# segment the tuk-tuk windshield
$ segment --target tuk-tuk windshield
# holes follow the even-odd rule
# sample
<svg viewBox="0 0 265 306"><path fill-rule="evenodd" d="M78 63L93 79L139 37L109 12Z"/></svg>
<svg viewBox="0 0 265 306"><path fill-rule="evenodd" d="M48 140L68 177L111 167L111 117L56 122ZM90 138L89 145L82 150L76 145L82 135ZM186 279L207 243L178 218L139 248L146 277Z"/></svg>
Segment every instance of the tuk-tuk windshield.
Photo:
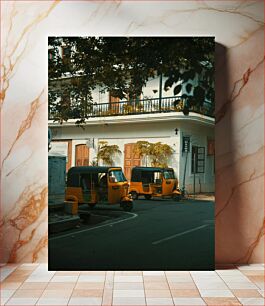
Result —
<svg viewBox="0 0 265 306"><path fill-rule="evenodd" d="M172 170L164 170L163 175L164 173L164 178L167 179L174 179L175 178L174 173L174 171Z"/></svg>
<svg viewBox="0 0 265 306"><path fill-rule="evenodd" d="M111 170L109 173L110 181L115 182L122 182L127 181L127 180L122 171L120 170Z"/></svg>

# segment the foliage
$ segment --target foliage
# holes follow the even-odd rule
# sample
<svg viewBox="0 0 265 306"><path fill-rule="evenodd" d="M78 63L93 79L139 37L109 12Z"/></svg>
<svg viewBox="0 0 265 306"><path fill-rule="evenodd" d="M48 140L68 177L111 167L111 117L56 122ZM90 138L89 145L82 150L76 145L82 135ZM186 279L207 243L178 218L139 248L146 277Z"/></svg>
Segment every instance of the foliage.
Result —
<svg viewBox="0 0 265 306"><path fill-rule="evenodd" d="M149 79L163 74L167 79L165 83L164 90L174 87L174 95L181 96L181 100L186 101L182 107L184 114L188 114L190 108L196 104L200 106L206 98L214 102L213 76L214 72L214 37L208 37L78 37L49 37L49 110L56 116L55 121L63 122L70 118L79 118L78 123L83 123L88 117L89 110L93 105L92 90L101 85L102 91L110 91L113 96L134 101L141 95L143 87ZM64 56L59 53L62 47ZM186 93L182 95L184 89Z"/></svg>
<svg viewBox="0 0 265 306"><path fill-rule="evenodd" d="M90 166L98 166L98 161L96 157L95 159L94 159L90 162Z"/></svg>
<svg viewBox="0 0 265 306"><path fill-rule="evenodd" d="M137 141L136 145L135 143L133 148L134 154L140 155L139 156L141 159L146 158L150 155L150 145L152 144L147 141Z"/></svg>
<svg viewBox="0 0 265 306"><path fill-rule="evenodd" d="M108 145L108 142L106 141L99 141L98 147L97 158L97 162L101 160L102 161L104 165L111 166L113 166L114 162L113 157L117 154L121 154L121 152L118 145Z"/></svg>
<svg viewBox="0 0 265 306"><path fill-rule="evenodd" d="M162 142L151 143L147 141L138 141L134 146L134 153L139 155L141 158L148 157L151 161L151 166L158 167L166 167L168 166L167 161L169 157L173 154L173 150L169 145L161 143Z"/></svg>
<svg viewBox="0 0 265 306"><path fill-rule="evenodd" d="M132 102L130 103L124 104L123 107L123 112L128 114L140 113L142 112L144 108L143 104L139 103Z"/></svg>

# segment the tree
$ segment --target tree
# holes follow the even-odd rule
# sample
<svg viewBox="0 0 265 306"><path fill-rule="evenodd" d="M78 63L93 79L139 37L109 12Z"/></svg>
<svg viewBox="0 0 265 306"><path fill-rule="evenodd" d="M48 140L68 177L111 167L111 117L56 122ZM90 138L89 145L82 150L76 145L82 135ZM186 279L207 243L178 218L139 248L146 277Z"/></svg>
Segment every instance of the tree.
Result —
<svg viewBox="0 0 265 306"><path fill-rule="evenodd" d="M195 105L201 106L206 97L214 103L214 89L213 85L214 67L214 37L208 37L51 37L49 41L49 107L57 116L54 120L65 121L71 117L80 118L78 123L82 123L88 118L87 111L93 104L92 91L97 85L101 85L103 91L110 91L112 95L121 99L136 99L141 93L143 87L149 79L163 74L167 79L165 83L164 90L174 87L174 94L176 98L175 104L183 103L182 109L184 114L188 114L190 108ZM200 74L199 83L194 88L191 81L195 80ZM66 93L72 99L62 99L62 93ZM187 93L178 97L184 87ZM61 80L59 86L54 85L57 80ZM64 56L59 53L62 48Z"/></svg>
<svg viewBox="0 0 265 306"><path fill-rule="evenodd" d="M108 142L106 141L100 141L98 145L97 160L98 163L101 159L103 163L103 164L109 166L113 166L114 162L113 157L117 154L121 154L121 152L118 145L108 145Z"/></svg>
<svg viewBox="0 0 265 306"><path fill-rule="evenodd" d="M168 163L167 162L168 160L172 155L174 151L173 150L169 145L161 143L162 142L151 143L147 141L138 141L134 146L134 153L139 155L141 158L146 157L144 158L148 157L151 161L151 165L155 167L168 167Z"/></svg>
<svg viewBox="0 0 265 306"><path fill-rule="evenodd" d="M150 143L147 141L137 141L137 142L133 147L134 154L138 154L141 159L145 159L147 165L147 158L150 154Z"/></svg>

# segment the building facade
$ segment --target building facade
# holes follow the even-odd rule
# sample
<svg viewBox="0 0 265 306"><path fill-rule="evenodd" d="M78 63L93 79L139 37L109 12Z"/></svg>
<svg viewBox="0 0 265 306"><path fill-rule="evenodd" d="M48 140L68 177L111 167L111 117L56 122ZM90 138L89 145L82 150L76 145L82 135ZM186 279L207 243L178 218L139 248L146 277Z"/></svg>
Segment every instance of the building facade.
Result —
<svg viewBox="0 0 265 306"><path fill-rule="evenodd" d="M179 186L191 192L214 192L214 130L213 105L212 101L205 100L204 105L191 107L189 115L184 115L182 111L184 102L179 97L186 93L184 85L178 96L174 95L173 87L166 87L166 77L158 75L147 81L140 96L122 101L109 92L98 86L92 91L92 101L86 109L86 120L82 127L76 125L77 119L71 119L66 122L60 123L53 120L57 116L49 104L49 127L52 133L51 153L60 154L66 157L67 161L66 172L71 166L93 165L96 159L100 142L104 141L111 145L116 144L121 152L113 157L115 166L122 167L128 180L130 180L132 166L150 166L149 158L140 158L134 151L134 144L138 141L147 141L151 143L160 142L169 145L174 151L168 162L168 166L173 168L179 180ZM67 105L71 105L71 90L66 88L71 88L71 82L75 79L66 73L63 77L49 81L49 92L56 91L61 93L61 98ZM200 74L192 81L193 89L200 82ZM71 118L75 118L76 114L74 110Z"/></svg>
<svg viewBox="0 0 265 306"><path fill-rule="evenodd" d="M99 142L103 141L107 141L109 145L117 144L122 154L117 154L113 157L115 166L121 166L128 180L130 180L131 170L133 166L150 166L150 161L145 158L142 159L134 153L133 147L136 142L142 140L153 143L160 142L168 145L173 149L173 153L168 161L168 165L174 169L175 173L179 180L179 184L181 188L185 187L188 192L193 192L195 182L195 192L214 192L214 118L193 112L186 116L181 112L176 112L140 114L116 116L95 117L90 118L82 128L77 126L74 119L61 124L55 122L49 121L49 126L52 132L51 153L58 153L67 157L67 171L71 166L88 165L92 165L96 158Z"/></svg>

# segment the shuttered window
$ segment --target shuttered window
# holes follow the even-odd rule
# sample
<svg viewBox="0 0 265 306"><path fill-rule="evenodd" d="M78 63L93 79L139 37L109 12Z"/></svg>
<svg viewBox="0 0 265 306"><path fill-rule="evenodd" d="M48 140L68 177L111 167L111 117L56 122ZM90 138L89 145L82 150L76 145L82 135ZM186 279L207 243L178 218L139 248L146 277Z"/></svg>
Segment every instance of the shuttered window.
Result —
<svg viewBox="0 0 265 306"><path fill-rule="evenodd" d="M191 160L192 166L191 164L192 173L204 173L205 171L205 147L192 146L192 155Z"/></svg>

